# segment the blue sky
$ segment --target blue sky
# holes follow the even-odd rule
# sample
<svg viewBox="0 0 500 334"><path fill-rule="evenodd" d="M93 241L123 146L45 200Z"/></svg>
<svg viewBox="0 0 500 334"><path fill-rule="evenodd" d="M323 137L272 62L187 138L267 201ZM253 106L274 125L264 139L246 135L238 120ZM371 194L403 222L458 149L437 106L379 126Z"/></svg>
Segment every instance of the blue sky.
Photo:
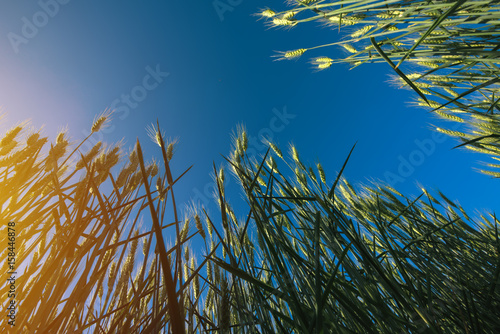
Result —
<svg viewBox="0 0 500 334"><path fill-rule="evenodd" d="M337 30L322 27L315 23L300 25L290 30L269 29L252 14L267 6L277 9L285 8L284 1L219 0L229 9L222 14L217 12L212 1L131 1L63 0L19 1L7 0L0 3L0 105L7 117L0 126L0 131L30 117L35 128L44 125L44 133L53 136L66 125L75 142L81 140L89 130L95 115L110 107L118 109L110 128L101 138L109 143L123 140L128 151L139 136L148 157L160 156L155 146L148 138L145 127L158 119L167 136L180 139L173 162L174 170L179 173L194 163L193 168L180 183L177 192L178 201L185 202L194 197L214 209L210 201L210 175L213 161L218 167L223 161L220 154L229 154L231 134L239 123L246 125L249 135L256 138L260 134L271 134L284 151L293 140L305 162L313 164L321 160L329 179L333 180L353 144L358 142L345 174L351 182L366 182L392 175L394 187L405 195L419 195L417 181L430 189L439 189L450 198L458 201L474 215L474 210L494 210L498 209L497 181L475 171L487 157L462 150L450 150L456 143L453 139L435 136L429 124L441 124L424 110L409 105L416 97L412 92L397 89L388 83L390 68L385 64L368 64L351 70L345 65L334 65L328 71L313 72L305 58L294 61L272 61L275 52L325 44L339 38ZM303 55L341 57L344 51L330 47ZM239 199L239 192L230 192L230 198ZM263 152L262 147L253 145L257 153Z"/></svg>

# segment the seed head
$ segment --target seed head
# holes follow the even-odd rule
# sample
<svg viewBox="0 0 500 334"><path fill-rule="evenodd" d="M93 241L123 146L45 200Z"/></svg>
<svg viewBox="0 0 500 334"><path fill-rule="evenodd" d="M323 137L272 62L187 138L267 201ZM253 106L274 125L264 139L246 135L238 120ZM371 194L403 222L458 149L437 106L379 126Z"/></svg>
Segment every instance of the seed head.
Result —
<svg viewBox="0 0 500 334"><path fill-rule="evenodd" d="M154 177L158 174L158 170L159 170L157 163L154 161L153 161L151 169L151 176Z"/></svg>
<svg viewBox="0 0 500 334"><path fill-rule="evenodd" d="M299 57L306 51L308 50L306 49L302 48L300 49L299 49L292 51L285 52L284 57L288 59L291 59Z"/></svg>
<svg viewBox="0 0 500 334"><path fill-rule="evenodd" d="M345 49L351 53L356 53L357 51L354 47L349 44L346 43L342 45Z"/></svg>
<svg viewBox="0 0 500 334"><path fill-rule="evenodd" d="M296 11L289 11L285 13L282 18L286 20L288 20L294 17L297 13Z"/></svg>
<svg viewBox="0 0 500 334"><path fill-rule="evenodd" d="M17 145L18 144L17 141L13 140L11 140L5 145L1 145L0 152L0 156L6 155L10 153Z"/></svg>
<svg viewBox="0 0 500 334"><path fill-rule="evenodd" d="M224 183L225 177L224 170L222 167L219 172L219 178L222 184Z"/></svg>
<svg viewBox="0 0 500 334"><path fill-rule="evenodd" d="M9 146L14 139L19 133L22 129L22 126L18 126L6 133L2 139L0 141L0 147Z"/></svg>
<svg viewBox="0 0 500 334"><path fill-rule="evenodd" d="M273 143L269 142L269 144L271 148L278 157L282 159L283 157L281 150Z"/></svg>
<svg viewBox="0 0 500 334"><path fill-rule="evenodd" d="M93 133L95 133L99 131L103 128L107 126L107 124L110 120L110 117L112 113L113 112L108 109L106 109L106 110L96 117L92 126L91 131Z"/></svg>
<svg viewBox="0 0 500 334"><path fill-rule="evenodd" d="M333 62L330 62L326 63L319 63L317 66L317 67L319 70L323 70L328 68L331 67L332 63Z"/></svg>
<svg viewBox="0 0 500 334"><path fill-rule="evenodd" d="M84 157L84 159L79 160L76 165L76 170L78 170L84 167L85 165L84 161L88 163L90 163L95 157L99 152L101 148L102 144L102 142L98 142Z"/></svg>
<svg viewBox="0 0 500 334"><path fill-rule="evenodd" d="M246 131L242 131L241 136L241 143L243 151L246 151L248 147L248 140L247 136Z"/></svg>
<svg viewBox="0 0 500 334"><path fill-rule="evenodd" d="M205 241L206 235L202 225L201 220L198 214L196 213L194 217L195 221L196 228L198 229L199 233Z"/></svg>
<svg viewBox="0 0 500 334"><path fill-rule="evenodd" d="M273 21L273 25L278 27L279 26L294 26L298 23L297 22L296 20L292 20L283 18L274 18Z"/></svg>
<svg viewBox="0 0 500 334"><path fill-rule="evenodd" d="M60 132L56 138L56 144L62 144L68 141L65 138L65 132Z"/></svg>
<svg viewBox="0 0 500 334"><path fill-rule="evenodd" d="M373 27L372 25L368 25L356 31L352 34L351 35L352 38L356 38L364 35Z"/></svg>
<svg viewBox="0 0 500 334"><path fill-rule="evenodd" d="M326 179L324 171L322 166L319 162L317 165L317 167L320 177L321 181L325 184L326 184Z"/></svg>
<svg viewBox="0 0 500 334"><path fill-rule="evenodd" d="M146 127L147 133L151 140L159 146L161 147L161 140L165 138L165 134L158 129L156 128L154 124L149 125L151 126Z"/></svg>
<svg viewBox="0 0 500 334"><path fill-rule="evenodd" d="M167 160L170 161L172 159L174 151L174 143L169 143L168 147L167 148Z"/></svg>
<svg viewBox="0 0 500 334"><path fill-rule="evenodd" d="M291 149L292 157L293 159L296 163L300 161L299 158L297 148L296 150L295 146L291 145Z"/></svg>
<svg viewBox="0 0 500 334"><path fill-rule="evenodd" d="M33 133L27 138L26 143L29 146L34 146L37 142L40 137L39 133Z"/></svg>
<svg viewBox="0 0 500 334"><path fill-rule="evenodd" d="M116 186L119 188L123 187L128 176L132 174L134 172L130 170L129 166L126 167L121 169L121 170L116 180Z"/></svg>
<svg viewBox="0 0 500 334"><path fill-rule="evenodd" d="M333 59L332 59L328 57L319 57L312 60L314 61L312 62L317 63L328 63L333 62Z"/></svg>
<svg viewBox="0 0 500 334"><path fill-rule="evenodd" d="M263 17L270 18L275 16L276 14L273 10L269 9L265 9L267 10L263 10L259 15Z"/></svg>

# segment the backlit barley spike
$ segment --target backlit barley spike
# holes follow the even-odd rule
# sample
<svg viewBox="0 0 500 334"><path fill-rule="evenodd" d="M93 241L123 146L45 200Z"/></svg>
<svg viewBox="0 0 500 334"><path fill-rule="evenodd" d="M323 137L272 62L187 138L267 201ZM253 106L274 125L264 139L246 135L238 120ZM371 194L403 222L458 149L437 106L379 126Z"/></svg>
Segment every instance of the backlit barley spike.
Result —
<svg viewBox="0 0 500 334"><path fill-rule="evenodd" d="M366 34L373 26L372 25L368 25L364 27L351 34L352 39L353 38L356 38Z"/></svg>
<svg viewBox="0 0 500 334"><path fill-rule="evenodd" d="M296 15L297 12L295 11L288 11L290 12L286 12L283 16L283 19L288 20L292 18Z"/></svg>
<svg viewBox="0 0 500 334"><path fill-rule="evenodd" d="M282 160L283 156L282 153L278 146L270 142L269 143L269 144L271 148L277 156L281 158Z"/></svg>
<svg viewBox="0 0 500 334"><path fill-rule="evenodd" d="M345 49L351 53L357 53L357 51L354 47L349 44L345 43L346 44L342 44L342 45Z"/></svg>
<svg viewBox="0 0 500 334"><path fill-rule="evenodd" d="M153 161L151 169L151 173L150 175L151 177L155 177L158 173L159 169L157 164L156 161Z"/></svg>
<svg viewBox="0 0 500 334"><path fill-rule="evenodd" d="M211 239L212 239L213 228L211 223L209 222L211 221L206 220L206 222L207 230ZM212 246L211 251L213 250L213 246L215 246L212 240L211 248Z"/></svg>
<svg viewBox="0 0 500 334"><path fill-rule="evenodd" d="M407 75L406 75L408 79L413 80L421 77L421 74L419 73L411 73Z"/></svg>
<svg viewBox="0 0 500 334"><path fill-rule="evenodd" d="M79 160L76 165L76 168L77 170L85 167L85 162L88 164L92 163L91 162L99 152L102 146L102 142L99 141L96 145L94 145L90 151L84 156L84 159Z"/></svg>
<svg viewBox="0 0 500 334"><path fill-rule="evenodd" d="M323 184L326 184L326 179L324 171L322 166L319 162L317 165L318 172L320 176L320 178Z"/></svg>
<svg viewBox="0 0 500 334"><path fill-rule="evenodd" d="M199 233L205 241L206 235L203 226L201 222L201 220L198 214L196 213L194 217L195 221L195 224L197 229Z"/></svg>
<svg viewBox="0 0 500 334"><path fill-rule="evenodd" d="M331 16L327 18L329 19L328 20L334 23L339 23L340 21L340 17L338 16Z"/></svg>
<svg viewBox="0 0 500 334"><path fill-rule="evenodd" d="M160 134L162 139L165 137L163 133L159 133L161 132L156 128L154 124L152 124L148 126L147 125L146 129L149 138L155 143L159 146L161 147L161 143Z"/></svg>
<svg viewBox="0 0 500 334"><path fill-rule="evenodd" d="M221 184L224 184L225 178L224 170L222 167L219 171L219 173L218 177L221 182Z"/></svg>
<svg viewBox="0 0 500 334"><path fill-rule="evenodd" d="M199 279L198 275L196 275L193 280L193 288L194 298L197 299L199 295L200 287L199 283ZM195 261L194 257L192 257L190 263L192 271L194 272L195 268Z"/></svg>
<svg viewBox="0 0 500 334"><path fill-rule="evenodd" d="M442 117L443 118L451 120L458 122L462 122L460 123L466 122L463 119L457 116L448 114L449 113L445 113L439 110L435 110L434 112L438 115Z"/></svg>
<svg viewBox="0 0 500 334"><path fill-rule="evenodd" d="M22 126L18 126L8 131L3 137L0 141L0 147L6 146L11 144L11 143L14 139L19 133L22 129Z"/></svg>
<svg viewBox="0 0 500 334"><path fill-rule="evenodd" d="M320 57L313 59L312 63L328 63L333 62L333 59L332 59L328 57Z"/></svg>
<svg viewBox="0 0 500 334"><path fill-rule="evenodd" d="M309 167L308 170L309 173L308 173L311 178L314 182L317 182L316 176L313 169L311 168L313 167Z"/></svg>
<svg viewBox="0 0 500 334"><path fill-rule="evenodd" d="M268 18L271 18L275 16L276 14L273 10L269 9L265 9L267 10L263 10L260 14L260 16Z"/></svg>
<svg viewBox="0 0 500 334"><path fill-rule="evenodd" d="M448 93L455 98L459 96L460 95L453 90L447 87L443 87L444 90Z"/></svg>
<svg viewBox="0 0 500 334"><path fill-rule="evenodd" d="M437 127L436 130L436 131L447 134L451 136L467 138L473 136L457 131L448 130L441 128Z"/></svg>
<svg viewBox="0 0 500 334"><path fill-rule="evenodd" d="M323 70L331 67L332 63L331 62L329 63L322 63L318 64L318 68L319 70Z"/></svg>
<svg viewBox="0 0 500 334"><path fill-rule="evenodd" d="M430 68L436 68L440 66L438 63L430 62L419 62L418 64L422 66L424 66Z"/></svg>
<svg viewBox="0 0 500 334"><path fill-rule="evenodd" d="M258 183L262 186L264 187L268 186L267 185L263 178L259 175L257 178Z"/></svg>
<svg viewBox="0 0 500 334"><path fill-rule="evenodd" d="M303 48L291 51L289 51L285 52L284 57L284 58L289 59L291 59L299 57L308 49Z"/></svg>
<svg viewBox="0 0 500 334"><path fill-rule="evenodd" d="M242 142L241 138L238 137L236 140L236 154L237 152L236 156L242 156L244 154Z"/></svg>
<svg viewBox="0 0 500 334"><path fill-rule="evenodd" d="M277 165L273 157L271 155L266 161L266 163L269 169L277 170Z"/></svg>
<svg viewBox="0 0 500 334"><path fill-rule="evenodd" d="M297 163L300 161L299 158L298 152L295 146L293 145L291 145L291 152L293 160Z"/></svg>
<svg viewBox="0 0 500 334"><path fill-rule="evenodd" d="M425 107L438 108L442 105L440 103L430 100L427 101L430 103L428 103L421 99L418 99L417 105Z"/></svg>
<svg viewBox="0 0 500 334"><path fill-rule="evenodd" d="M27 137L26 144L29 146L34 146L38 141L38 140L40 137L39 133L34 133Z"/></svg>
<svg viewBox="0 0 500 334"><path fill-rule="evenodd" d="M241 136L241 143L243 152L245 152L247 150L248 146L248 140L246 131L242 131Z"/></svg>
<svg viewBox="0 0 500 334"><path fill-rule="evenodd" d="M0 156L3 156L8 154L17 146L18 142L14 140L10 140L6 145L2 145L0 149Z"/></svg>
<svg viewBox="0 0 500 334"><path fill-rule="evenodd" d="M98 132L107 125L107 124L110 120L110 115L111 117L112 112L107 109L97 117L93 124L91 128L91 132L94 133Z"/></svg>
<svg viewBox="0 0 500 334"><path fill-rule="evenodd" d="M174 146L175 142L172 142L171 144L170 142L167 148L167 159L169 162L172 158L174 153Z"/></svg>
<svg viewBox="0 0 500 334"><path fill-rule="evenodd" d="M108 290L111 291L114 285L116 277L117 269L117 267L116 269L117 263L113 261L110 267L108 278Z"/></svg>
<svg viewBox="0 0 500 334"><path fill-rule="evenodd" d="M183 227L180 233L180 238L182 241L186 239L189 232L190 219L186 219Z"/></svg>
<svg viewBox="0 0 500 334"><path fill-rule="evenodd" d="M144 257L147 253L148 255L148 243L146 239L144 239L143 242L143 247L142 249L143 255Z"/></svg>
<svg viewBox="0 0 500 334"><path fill-rule="evenodd" d="M118 188L119 188L123 187L128 176L132 174L132 173L128 167L126 167L121 170L116 180L116 184Z"/></svg>
<svg viewBox="0 0 500 334"><path fill-rule="evenodd" d="M293 26L297 24L297 21L293 20L286 19L280 18L274 18L273 20L273 24L276 26Z"/></svg>

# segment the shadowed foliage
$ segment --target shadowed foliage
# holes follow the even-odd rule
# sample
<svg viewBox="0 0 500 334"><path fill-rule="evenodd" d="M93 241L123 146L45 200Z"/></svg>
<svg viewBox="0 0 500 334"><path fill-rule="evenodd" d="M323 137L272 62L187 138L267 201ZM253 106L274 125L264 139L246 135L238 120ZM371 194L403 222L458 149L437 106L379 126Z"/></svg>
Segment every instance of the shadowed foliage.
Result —
<svg viewBox="0 0 500 334"><path fill-rule="evenodd" d="M229 160L246 196L249 212L246 222L227 217L224 257L213 257L213 261L232 274L231 295L231 308L235 323L245 329L234 332L295 333L493 333L500 331L500 291L498 287L500 268L498 223L494 215L483 216L479 219L471 219L460 206L442 195L437 199L424 190L418 198L408 199L389 187L379 186L363 187L358 191L339 174L333 183L328 183L320 163L314 168L307 168L301 161L295 147L291 147L291 159L284 158L279 148L271 144L275 154L268 153L261 161L250 159L242 148L245 136L242 132L234 145L236 149Z"/></svg>

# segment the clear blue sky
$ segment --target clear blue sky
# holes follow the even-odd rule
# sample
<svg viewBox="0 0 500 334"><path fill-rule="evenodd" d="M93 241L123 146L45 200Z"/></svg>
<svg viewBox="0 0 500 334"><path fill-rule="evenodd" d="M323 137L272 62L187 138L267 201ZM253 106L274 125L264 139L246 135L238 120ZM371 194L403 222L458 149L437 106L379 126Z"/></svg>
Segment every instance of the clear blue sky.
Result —
<svg viewBox="0 0 500 334"><path fill-rule="evenodd" d="M179 201L186 201L198 194L198 199L209 199L212 162L222 164L221 154L229 154L231 133L239 123L245 124L251 137L270 132L285 151L289 142L294 141L306 163L322 162L331 182L354 143L359 142L345 173L351 182L366 182L370 179L386 179L387 171L400 178L393 186L405 195L419 194L416 181L431 189L438 188L453 200L458 200L474 216L474 210L498 210L498 181L474 171L488 157L461 150L450 150L456 143L450 138L437 144L429 125L440 123L424 110L408 106L415 96L411 91L398 90L387 83L390 68L385 64L364 65L353 70L342 64L318 73L312 71L304 58L297 61L272 61L273 52L314 46L338 39L337 31L314 24L300 25L289 31L269 29L252 14L267 6L278 9L284 8L283 0L220 0L231 8L219 16L212 1L131 1L63 0L19 1L7 0L0 3L0 105L8 117L0 126L1 130L30 117L35 128L45 125L44 132L53 136L66 125L75 141L82 139L89 130L95 115L107 108L117 108L111 131L102 135L105 141L114 142L125 139L125 148L130 149L138 136L149 158L159 154L144 128L158 118L167 136L180 138L173 164L174 170L180 172L194 163L194 168L182 181L177 190ZM342 56L342 50L331 48L312 52L307 56ZM434 141L435 148L425 152L415 143ZM418 164L400 174L402 159ZM239 199L241 194L232 191L230 198Z"/></svg>

